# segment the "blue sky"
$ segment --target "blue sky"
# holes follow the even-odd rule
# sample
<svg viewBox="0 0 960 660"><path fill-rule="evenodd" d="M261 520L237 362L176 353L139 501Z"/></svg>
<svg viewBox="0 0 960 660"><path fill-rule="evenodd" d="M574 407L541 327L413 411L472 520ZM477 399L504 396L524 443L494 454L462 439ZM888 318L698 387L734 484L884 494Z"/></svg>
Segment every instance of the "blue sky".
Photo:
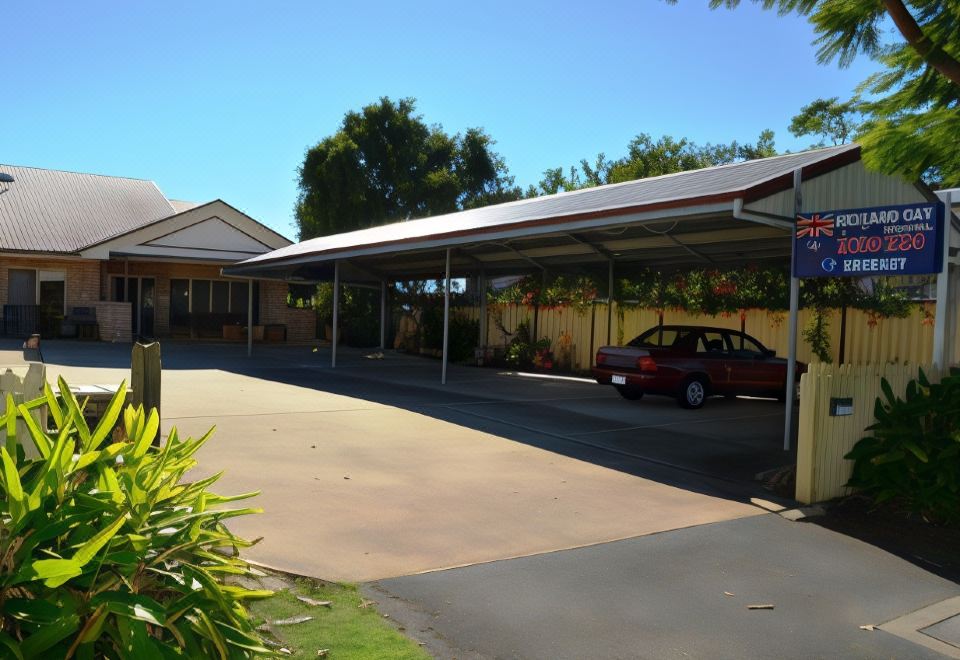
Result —
<svg viewBox="0 0 960 660"><path fill-rule="evenodd" d="M699 142L753 141L764 127L775 130L779 150L805 148L812 140L792 138L786 126L802 105L819 96L848 97L875 65L862 57L848 70L816 64L812 29L804 18L764 12L748 2L735 11L707 9L707 0L681 0L676 6L653 0L584 3L546 2L283 2L205 1L131 2L92 0L85 2L5 2L0 29L3 110L0 114L0 162L153 179L168 197L201 201L219 197L295 239L292 208L296 197L295 171L307 147L335 131L344 113L383 96L416 98L423 118L452 132L479 125L490 133L520 185L535 183L545 168L571 164L602 151L612 158L624 154L628 141L639 132L685 136Z"/></svg>

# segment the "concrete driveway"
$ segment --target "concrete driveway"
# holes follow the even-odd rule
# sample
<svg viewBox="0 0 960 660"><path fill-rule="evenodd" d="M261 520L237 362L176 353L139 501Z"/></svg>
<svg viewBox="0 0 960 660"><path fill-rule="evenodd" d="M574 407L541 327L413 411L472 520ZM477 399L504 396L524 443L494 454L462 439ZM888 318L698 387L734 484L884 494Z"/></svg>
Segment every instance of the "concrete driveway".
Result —
<svg viewBox="0 0 960 660"><path fill-rule="evenodd" d="M611 389L584 382L520 378L487 370L453 367L448 388L438 386L439 363L390 353L382 360L365 360L360 352L344 350L338 370L329 370L326 353L305 347L259 347L251 360L240 346L168 343L163 346L163 427L198 436L215 424L218 432L199 456L203 473L225 470L220 492L263 491L256 502L266 513L234 521L237 533L264 539L247 554L252 559L293 572L336 580L364 581L583 546L762 513L748 502L760 490L748 480L756 470L790 461L778 448L779 407L769 402L716 400L701 411L682 411L669 399L624 402ZM125 377L129 347L49 341L43 348L50 375L64 374L70 382L117 382Z"/></svg>

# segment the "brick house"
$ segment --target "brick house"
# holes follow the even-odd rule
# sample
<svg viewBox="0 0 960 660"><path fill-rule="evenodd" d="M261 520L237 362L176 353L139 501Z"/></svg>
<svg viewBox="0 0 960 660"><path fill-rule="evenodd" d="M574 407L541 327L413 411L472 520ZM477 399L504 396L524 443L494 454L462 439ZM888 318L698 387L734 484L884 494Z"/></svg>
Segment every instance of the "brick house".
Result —
<svg viewBox="0 0 960 660"><path fill-rule="evenodd" d="M130 341L135 337L179 337L244 340L251 284L255 339L306 341L316 337L316 318L312 311L287 307L287 284L279 281L224 277L222 267L291 244L289 240L220 199L200 204L167 199L152 181L14 166L0 166L0 334L20 337L38 330L44 337L90 335L111 341Z"/></svg>

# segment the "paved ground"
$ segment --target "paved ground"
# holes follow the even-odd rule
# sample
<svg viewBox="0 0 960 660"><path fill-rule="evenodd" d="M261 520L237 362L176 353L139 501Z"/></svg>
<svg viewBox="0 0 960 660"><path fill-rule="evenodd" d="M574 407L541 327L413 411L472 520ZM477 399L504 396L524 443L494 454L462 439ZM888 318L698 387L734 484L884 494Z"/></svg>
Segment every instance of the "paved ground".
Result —
<svg viewBox="0 0 960 660"><path fill-rule="evenodd" d="M389 353L383 361L364 360L358 352L345 351L337 371L327 369L325 355L303 347L264 347L248 360L240 346L169 344L164 345L163 424L197 436L215 424L218 434L200 454L201 471L226 470L221 492L263 491L257 502L267 513L232 523L239 534L265 539L248 553L251 558L283 569L329 579L362 581L574 547L762 513L748 502L760 490L748 480L756 470L789 461L779 449L780 408L771 402L715 400L702 411L684 411L667 399L631 403L621 400L612 389L582 382L519 378L471 368L452 368L449 388L438 386L438 363ZM61 372L73 383L117 382L125 376L129 347L49 341L43 346L51 377Z"/></svg>
<svg viewBox="0 0 960 660"><path fill-rule="evenodd" d="M384 361L365 360L359 352L344 351L338 370L328 369L326 352L300 347L263 347L249 360L239 346L164 344L163 425L197 435L216 423L218 434L201 454L201 471L226 470L221 493L260 489L265 514L236 521L237 532L266 538L248 556L283 569L328 579L372 581L364 590L440 658L684 658L934 657L928 649L881 630L863 631L858 626L884 623L959 594L959 587L872 547L812 525L790 522L750 504L757 496L768 498L751 477L793 460L779 449L783 414L775 402L711 400L702 411L683 411L664 398L625 403L611 389L581 382L521 378L488 370L452 368L448 387L438 386L438 363L388 353ZM51 377L61 373L74 383L116 383L127 374L130 347L50 341L43 346ZM773 611L747 611L750 603L773 603Z"/></svg>
<svg viewBox="0 0 960 660"><path fill-rule="evenodd" d="M860 625L878 625L960 593L960 587L868 545L809 524L794 523L770 514L568 551L384 581L368 586L365 593L440 658L581 658L893 658L914 659L943 657L882 630L862 631ZM774 610L747 610L749 604L773 604Z"/></svg>

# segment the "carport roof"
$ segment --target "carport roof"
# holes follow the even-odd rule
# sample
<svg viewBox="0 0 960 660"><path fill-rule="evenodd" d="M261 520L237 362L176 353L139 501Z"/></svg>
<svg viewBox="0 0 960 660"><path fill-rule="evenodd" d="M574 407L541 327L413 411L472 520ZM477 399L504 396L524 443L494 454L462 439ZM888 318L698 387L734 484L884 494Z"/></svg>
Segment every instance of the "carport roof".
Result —
<svg viewBox="0 0 960 660"><path fill-rule="evenodd" d="M453 268L460 272L506 272L529 267L556 268L616 261L691 263L712 263L718 260L782 257L789 254L788 217L774 216L731 219L742 205L791 188L793 172L802 167L805 180L860 160L859 145L850 144L660 176L496 205L311 239L261 255L224 269L225 274L296 279L329 279L335 260L345 260L353 280L375 280L383 278L436 274L442 266L445 248L457 248ZM709 247L719 242L725 243L725 256ZM674 226L654 230L651 225L673 222Z"/></svg>

